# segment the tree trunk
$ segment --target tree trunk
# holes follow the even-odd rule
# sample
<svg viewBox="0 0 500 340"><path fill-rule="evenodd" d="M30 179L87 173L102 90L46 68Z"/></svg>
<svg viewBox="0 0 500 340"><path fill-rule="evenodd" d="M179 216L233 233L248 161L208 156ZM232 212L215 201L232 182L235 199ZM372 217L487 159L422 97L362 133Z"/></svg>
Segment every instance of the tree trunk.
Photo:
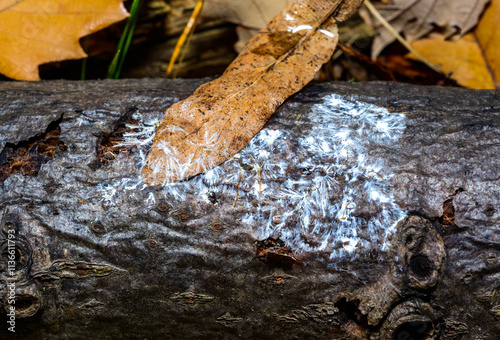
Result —
<svg viewBox="0 0 500 340"><path fill-rule="evenodd" d="M162 187L145 187L140 180L141 163L151 143L154 127L168 106L186 97L206 80L143 80L68 82L0 82L0 207L2 267L0 338L33 339L215 339L249 338L254 339L493 339L500 333L499 264L500 249L499 220L500 99L497 92L384 83L334 83L309 86L285 102L247 148L216 169L182 182ZM7 314L15 306L15 320Z"/></svg>

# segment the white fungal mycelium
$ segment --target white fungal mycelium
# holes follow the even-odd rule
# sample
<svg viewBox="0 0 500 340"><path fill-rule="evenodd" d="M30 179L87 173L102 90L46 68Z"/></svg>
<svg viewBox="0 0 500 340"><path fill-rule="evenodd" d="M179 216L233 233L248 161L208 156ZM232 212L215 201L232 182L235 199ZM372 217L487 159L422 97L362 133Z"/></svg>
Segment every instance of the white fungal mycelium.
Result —
<svg viewBox="0 0 500 340"><path fill-rule="evenodd" d="M387 247L388 237L392 232L397 222L406 215L396 204L389 179L393 176L378 148L391 145L399 139L405 128L405 115L397 113L390 113L384 108L336 95L325 96L323 103L314 105L310 112L302 114L301 120L296 124L303 124L305 133L298 138L289 130L262 129L252 140L248 146L224 164L188 180L165 185L163 189L164 195L176 200L184 200L187 194L198 196L200 204L212 204L208 198L209 193L232 198L235 208L243 206L247 212L239 219L258 238L279 237L296 251L326 251L333 258L354 252L357 248L378 246L383 250ZM144 164L144 156L151 144L154 122L134 127L136 132L125 136L124 145L135 145L140 163ZM106 183L102 188L104 200L110 200L121 190L144 185L137 176L136 183ZM169 155L168 141L165 147L165 155L174 157L168 164L178 164L174 155ZM147 200L150 204L156 200L150 193Z"/></svg>

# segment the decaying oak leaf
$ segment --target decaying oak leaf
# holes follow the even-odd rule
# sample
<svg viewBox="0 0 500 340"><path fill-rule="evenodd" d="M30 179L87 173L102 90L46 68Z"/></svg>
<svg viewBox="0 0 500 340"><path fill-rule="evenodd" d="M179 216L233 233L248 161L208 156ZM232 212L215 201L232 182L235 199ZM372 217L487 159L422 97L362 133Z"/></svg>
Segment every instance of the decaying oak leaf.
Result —
<svg viewBox="0 0 500 340"><path fill-rule="evenodd" d="M221 77L199 87L192 96L168 109L162 122L156 131L156 135L142 171L142 177L145 183L152 185L164 184L196 175L224 162L246 146L254 135L261 129L276 109L288 97L299 90L313 78L320 66L330 58L336 46L338 35L335 20L330 17L344 1L349 7L341 7L345 13L350 8L354 13L361 4L363 0L316 0L314 1L296 1L288 5L269 22L268 26L251 39L240 54L229 66Z"/></svg>
<svg viewBox="0 0 500 340"><path fill-rule="evenodd" d="M451 78L456 80L458 84L467 87L477 89L498 89L500 80L500 30L497 28L500 21L500 0L492 0L490 5L485 11L474 31L455 41L446 41L440 36L417 41L412 44L412 47L431 62L441 67L445 73L449 73Z"/></svg>
<svg viewBox="0 0 500 340"><path fill-rule="evenodd" d="M97 31L128 16L127 12L123 5L123 0L0 0L0 72L10 78L22 80L39 80L38 66L44 63L69 59L78 59L86 56L78 41L81 37Z"/></svg>
<svg viewBox="0 0 500 340"><path fill-rule="evenodd" d="M396 31L403 34L407 41L412 42L417 40L429 34L430 32L435 31L444 38L449 38L454 35L459 35L464 34L472 29L477 23L479 17L490 0L391 0L375 4L377 9ZM372 20L379 34L374 40L372 47L372 57L375 58L388 45L395 41L395 36L373 18Z"/></svg>

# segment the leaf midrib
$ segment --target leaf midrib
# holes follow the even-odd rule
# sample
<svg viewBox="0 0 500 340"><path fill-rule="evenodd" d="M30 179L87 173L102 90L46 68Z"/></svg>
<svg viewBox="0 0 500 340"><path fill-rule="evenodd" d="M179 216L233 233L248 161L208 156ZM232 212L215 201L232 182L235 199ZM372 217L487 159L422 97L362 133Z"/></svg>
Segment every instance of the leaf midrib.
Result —
<svg viewBox="0 0 500 340"><path fill-rule="evenodd" d="M309 39L312 34L328 19L339 6L344 1L339 1L336 6L332 6L332 7L324 16L321 20L317 21L313 27L293 46L284 54L277 59L269 65L264 67L265 69L260 76L256 79L248 86L241 90L240 90L225 98L221 101L226 101L250 89L256 84L276 65L284 60L308 39ZM183 137L173 146L178 147L182 142L201 130L202 127L210 121L213 116L212 114L209 118L202 123L199 127ZM230 120L230 118L226 118L220 130L224 129Z"/></svg>

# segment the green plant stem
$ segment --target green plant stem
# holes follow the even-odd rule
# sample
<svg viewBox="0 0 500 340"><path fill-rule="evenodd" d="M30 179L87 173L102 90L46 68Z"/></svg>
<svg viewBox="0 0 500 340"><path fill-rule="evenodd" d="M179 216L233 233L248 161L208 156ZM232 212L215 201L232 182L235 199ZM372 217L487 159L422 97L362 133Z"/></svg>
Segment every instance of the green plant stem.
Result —
<svg viewBox="0 0 500 340"><path fill-rule="evenodd" d="M134 0L130 12L130 16L128 20L118 44L117 49L108 70L106 78L117 79L119 78L123 64L133 37L134 32L138 16L140 6L143 1L141 0Z"/></svg>
<svg viewBox="0 0 500 340"><path fill-rule="evenodd" d="M118 62L117 68L114 79L118 79L122 69L129 48L133 37L133 35L137 21L138 15L138 9L134 12L135 16L131 19L132 23L130 29L130 31L125 42L125 43L122 54L121 53L119 64ZM142 0L137 0L138 6L142 5ZM134 3L136 3L135 0Z"/></svg>
<svg viewBox="0 0 500 340"><path fill-rule="evenodd" d="M86 71L88 56L83 59L82 64L81 71L80 80L85 80L86 76ZM89 36L86 36L84 40L84 44L83 48L85 53L87 54L88 50Z"/></svg>

